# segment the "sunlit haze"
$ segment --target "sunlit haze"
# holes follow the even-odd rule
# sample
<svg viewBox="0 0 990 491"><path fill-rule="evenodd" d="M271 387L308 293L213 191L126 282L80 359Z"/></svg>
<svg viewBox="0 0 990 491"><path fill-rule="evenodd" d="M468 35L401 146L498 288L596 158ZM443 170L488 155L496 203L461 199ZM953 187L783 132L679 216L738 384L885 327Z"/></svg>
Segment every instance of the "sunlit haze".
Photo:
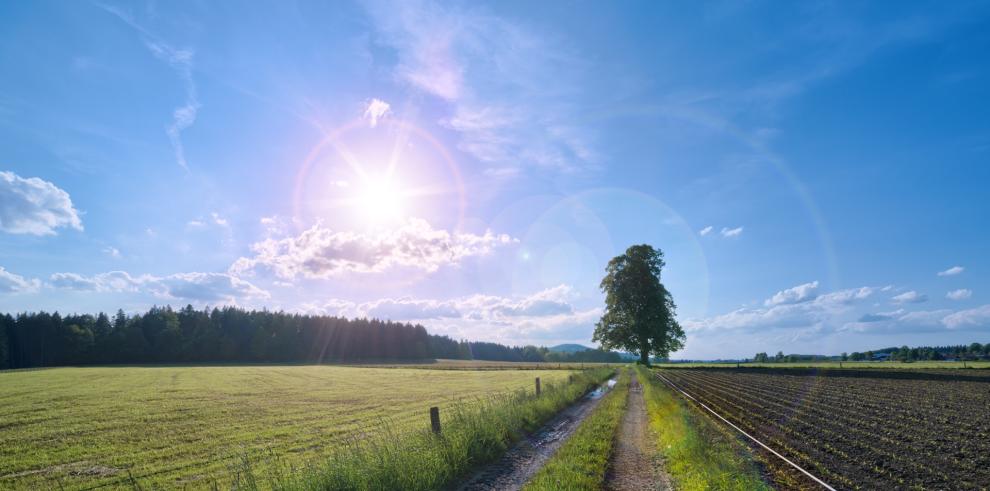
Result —
<svg viewBox="0 0 990 491"><path fill-rule="evenodd" d="M758 351L833 354L896 346L990 342L990 63L990 4L983 2L717 2L434 2L401 1L228 3L202 2L3 2L0 9L0 312L141 312L154 305L234 306L414 322L457 339L547 346L590 341L605 298L599 288L608 260L635 244L651 244L665 252L664 283L673 295L687 344L673 359L749 358Z"/></svg>

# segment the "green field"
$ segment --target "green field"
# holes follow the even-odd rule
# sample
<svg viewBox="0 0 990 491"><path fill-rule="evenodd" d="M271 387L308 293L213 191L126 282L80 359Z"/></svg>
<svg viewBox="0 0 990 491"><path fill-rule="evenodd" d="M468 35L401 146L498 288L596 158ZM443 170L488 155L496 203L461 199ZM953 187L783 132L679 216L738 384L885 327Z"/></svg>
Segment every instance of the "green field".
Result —
<svg viewBox="0 0 990 491"><path fill-rule="evenodd" d="M100 485L128 485L131 475L145 489L153 486L202 488L216 482L225 483L242 458L249 455L255 472L263 472L276 455L279 468L297 468L316 461L326 447L355 438L387 421L395 433L428 425L427 409L434 404L443 407L517 389L532 390L537 375L545 382L565 381L571 372L560 370L449 370L367 368L323 366L198 367L119 367L63 368L0 373L0 488L28 489L47 488L84 489Z"/></svg>

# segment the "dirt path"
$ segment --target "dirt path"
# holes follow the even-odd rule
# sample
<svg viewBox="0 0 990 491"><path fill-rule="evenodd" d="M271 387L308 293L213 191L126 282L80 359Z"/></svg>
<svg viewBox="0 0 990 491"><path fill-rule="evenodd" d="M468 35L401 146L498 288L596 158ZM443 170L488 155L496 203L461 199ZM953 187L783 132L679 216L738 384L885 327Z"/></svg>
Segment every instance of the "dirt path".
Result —
<svg viewBox="0 0 990 491"><path fill-rule="evenodd" d="M656 440L650 428L641 386L634 373L627 400L627 409L620 426L612 459L606 479L605 489L614 491L673 490L669 477L663 470L659 455L655 446Z"/></svg>
<svg viewBox="0 0 990 491"><path fill-rule="evenodd" d="M603 391L599 389L589 394L551 419L540 431L524 439L506 452L501 459L484 468L459 487L457 491L473 491L518 490L532 477L570 436L580 423L599 404Z"/></svg>

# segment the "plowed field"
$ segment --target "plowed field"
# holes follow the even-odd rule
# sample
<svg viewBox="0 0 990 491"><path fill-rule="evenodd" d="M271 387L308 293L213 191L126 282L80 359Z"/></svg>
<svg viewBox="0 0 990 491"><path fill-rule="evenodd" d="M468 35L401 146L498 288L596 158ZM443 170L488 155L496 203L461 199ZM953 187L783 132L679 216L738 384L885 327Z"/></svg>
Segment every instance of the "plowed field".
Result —
<svg viewBox="0 0 990 491"><path fill-rule="evenodd" d="M923 371L759 369L665 369L658 372L715 411L837 489L990 489L990 370L948 371ZM817 488L769 457L764 458L774 479L785 487Z"/></svg>

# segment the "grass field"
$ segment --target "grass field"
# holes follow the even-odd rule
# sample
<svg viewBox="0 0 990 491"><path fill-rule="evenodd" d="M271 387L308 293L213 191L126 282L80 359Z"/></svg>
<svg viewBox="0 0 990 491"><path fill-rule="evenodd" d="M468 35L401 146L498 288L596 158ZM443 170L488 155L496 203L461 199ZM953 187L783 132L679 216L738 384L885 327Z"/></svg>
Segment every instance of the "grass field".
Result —
<svg viewBox="0 0 990 491"><path fill-rule="evenodd" d="M745 368L759 367L766 368L799 368L862 369L866 368L877 369L958 369L966 368L981 369L990 369L990 361L929 361L907 362L852 362L826 361L822 362L767 363L744 362L746 363L723 362L671 363L658 363L653 365L660 368L722 368L739 366Z"/></svg>
<svg viewBox="0 0 990 491"><path fill-rule="evenodd" d="M246 455L252 459L254 471L263 473L267 455L278 455L280 467L296 467L315 460L329 444L354 438L388 420L392 431L398 433L428 426L428 406L450 407L458 402L519 389L532 390L537 375L546 383L565 381L570 373L565 370L444 370L365 368L322 366L222 366L214 367L118 367L64 368L0 373L0 488L28 489L45 488L87 489L98 485L126 485L131 474L143 487L204 487L214 480L224 483L230 470Z"/></svg>

